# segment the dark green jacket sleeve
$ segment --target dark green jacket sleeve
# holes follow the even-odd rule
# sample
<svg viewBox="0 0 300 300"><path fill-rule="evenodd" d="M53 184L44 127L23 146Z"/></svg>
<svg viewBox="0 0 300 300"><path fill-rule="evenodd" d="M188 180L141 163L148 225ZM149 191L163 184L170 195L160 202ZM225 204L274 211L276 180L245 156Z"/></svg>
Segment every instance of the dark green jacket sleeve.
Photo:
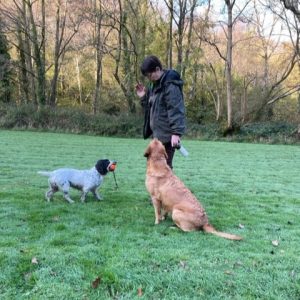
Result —
<svg viewBox="0 0 300 300"><path fill-rule="evenodd" d="M175 134L180 136L184 134L185 130L185 110L183 97L182 92L179 86L171 83L167 85L165 92L165 97L167 105L167 111L170 125L172 132L172 134Z"/></svg>
<svg viewBox="0 0 300 300"><path fill-rule="evenodd" d="M143 133L143 138L146 139L152 135L152 131L150 127L150 115L149 98L149 89L146 93L146 95L140 99L140 102L144 112L144 116Z"/></svg>

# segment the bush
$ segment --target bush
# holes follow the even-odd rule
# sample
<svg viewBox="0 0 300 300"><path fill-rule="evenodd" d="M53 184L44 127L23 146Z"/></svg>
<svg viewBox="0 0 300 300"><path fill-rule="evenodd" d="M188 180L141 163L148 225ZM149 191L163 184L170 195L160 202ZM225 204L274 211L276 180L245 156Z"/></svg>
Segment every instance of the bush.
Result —
<svg viewBox="0 0 300 300"><path fill-rule="evenodd" d="M33 116L35 112L35 110L33 106L29 105L18 106L8 105L4 106L3 104L4 108L1 109L2 113L0 121L0 126L4 128L27 128L32 126ZM6 106L6 111L5 109Z"/></svg>
<svg viewBox="0 0 300 300"><path fill-rule="evenodd" d="M17 106L2 104L0 107L0 128L13 129L31 129L53 131L91 134L105 136L133 137L142 138L143 115L121 113L112 115L103 113L95 115L73 108L55 108L43 107L37 108L32 105L21 105ZM186 137L207 140L218 140L246 142L285 143L299 143L299 135L297 125L283 122L271 122L246 124L239 127L228 136L224 138L224 124L218 123L199 124L187 119L187 128Z"/></svg>
<svg viewBox="0 0 300 300"><path fill-rule="evenodd" d="M41 107L37 109L34 105L23 105L17 106L9 105L0 105L0 127L7 129L33 129L55 131L60 131L78 133L84 133L108 136L114 135L128 137L141 137L142 133L142 127L143 121L142 116L121 113L118 115L101 114L93 115L78 109L64 108L57 108Z"/></svg>
<svg viewBox="0 0 300 300"><path fill-rule="evenodd" d="M238 136L244 139L251 141L262 141L272 143L279 143L277 142L286 143L290 143L290 141L299 139L295 134L297 130L297 126L293 124L282 122L266 122L262 123L256 123L246 124L240 128L240 132L239 132Z"/></svg>

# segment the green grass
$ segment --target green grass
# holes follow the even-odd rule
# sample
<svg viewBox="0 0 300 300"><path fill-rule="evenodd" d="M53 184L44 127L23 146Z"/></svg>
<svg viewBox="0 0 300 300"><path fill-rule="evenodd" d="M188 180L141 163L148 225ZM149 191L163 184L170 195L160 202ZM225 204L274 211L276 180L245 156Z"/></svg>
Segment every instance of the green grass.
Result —
<svg viewBox="0 0 300 300"><path fill-rule="evenodd" d="M300 231L300 148L296 146L227 143L184 140L184 144L191 154L186 159L177 152L174 162L174 171L203 203L212 223L219 230L242 235L245 239L240 242L230 241L200 232L184 233L171 227L173 221L169 219L154 227L154 209L149 205L144 183L146 162L143 153L148 142L141 139L126 139L64 134L5 131L0 131L0 289L1 299L267 299L300 299L300 263L299 259ZM51 203L44 201L44 194L47 189L47 178L37 175L37 170L51 170L59 167L90 168L100 157L118 160L116 172L119 189L116 190L112 173L105 178L101 191L104 201L96 202L90 194L85 204L80 203L80 192L72 190L71 196L76 202L70 206L58 192ZM91 285L98 277L100 282L98 286ZM278 246L271 245L274 240L280 241ZM140 288L143 296L137 296ZM37 259L37 264L32 263L33 258Z"/></svg>

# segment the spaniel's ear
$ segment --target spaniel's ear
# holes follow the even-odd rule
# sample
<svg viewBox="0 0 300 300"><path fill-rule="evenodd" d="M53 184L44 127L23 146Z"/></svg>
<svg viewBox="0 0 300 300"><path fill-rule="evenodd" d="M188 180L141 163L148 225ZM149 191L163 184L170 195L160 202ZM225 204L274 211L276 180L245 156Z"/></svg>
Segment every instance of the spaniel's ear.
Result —
<svg viewBox="0 0 300 300"><path fill-rule="evenodd" d="M110 161L107 159L101 159L103 160L98 160L95 166L96 170L102 175L104 176L105 175L108 173L108 169L107 169L109 165Z"/></svg>

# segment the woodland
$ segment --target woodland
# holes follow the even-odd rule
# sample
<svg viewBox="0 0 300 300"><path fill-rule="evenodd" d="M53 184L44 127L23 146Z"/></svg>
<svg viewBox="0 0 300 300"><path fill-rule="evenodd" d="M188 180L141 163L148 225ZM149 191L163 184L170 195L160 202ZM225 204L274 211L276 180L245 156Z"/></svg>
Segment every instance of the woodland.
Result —
<svg viewBox="0 0 300 300"><path fill-rule="evenodd" d="M153 54L158 56L166 69L172 68L177 70L185 82L184 91L187 119L196 124L221 124L227 131L248 123L282 121L299 126L300 103L300 3L296 0L114 0L0 0L0 118L8 107L32 107L35 111L43 110L74 109L93 116L100 114L142 116L141 108L134 89L138 82L147 82L140 72L140 64L147 55Z"/></svg>

